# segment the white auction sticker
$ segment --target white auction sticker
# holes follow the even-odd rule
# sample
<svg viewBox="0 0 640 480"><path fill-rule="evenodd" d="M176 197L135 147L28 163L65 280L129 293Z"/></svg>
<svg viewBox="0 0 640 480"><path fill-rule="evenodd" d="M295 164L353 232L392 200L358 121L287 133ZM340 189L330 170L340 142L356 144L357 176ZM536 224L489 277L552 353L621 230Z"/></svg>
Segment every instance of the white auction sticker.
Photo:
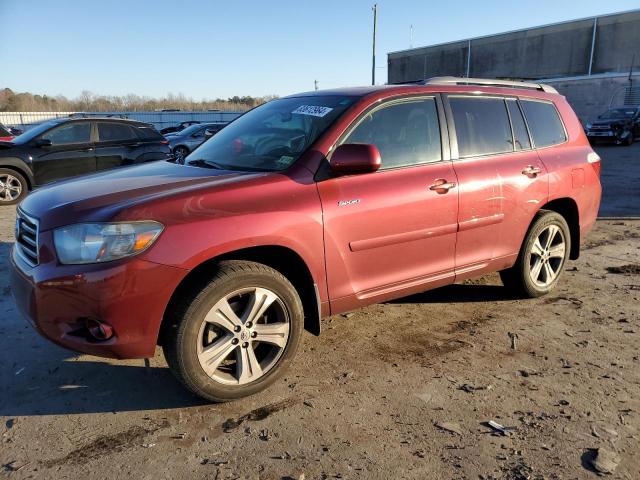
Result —
<svg viewBox="0 0 640 480"><path fill-rule="evenodd" d="M291 113L296 114L309 115L319 117L323 117L327 114L333 110L333 108L321 106L307 105L301 105Z"/></svg>

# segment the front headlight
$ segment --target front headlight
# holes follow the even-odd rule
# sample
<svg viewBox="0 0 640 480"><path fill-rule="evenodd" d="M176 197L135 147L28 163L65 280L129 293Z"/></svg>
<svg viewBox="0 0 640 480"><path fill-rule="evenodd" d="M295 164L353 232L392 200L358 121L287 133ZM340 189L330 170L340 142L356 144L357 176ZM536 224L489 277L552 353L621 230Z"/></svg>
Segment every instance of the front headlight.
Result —
<svg viewBox="0 0 640 480"><path fill-rule="evenodd" d="M139 221L141 222L96 223L78 224L62 227L54 230L54 243L59 261L64 264L81 264L105 262L119 259L137 254L143 251L153 244L163 229L163 225L154 221Z"/></svg>

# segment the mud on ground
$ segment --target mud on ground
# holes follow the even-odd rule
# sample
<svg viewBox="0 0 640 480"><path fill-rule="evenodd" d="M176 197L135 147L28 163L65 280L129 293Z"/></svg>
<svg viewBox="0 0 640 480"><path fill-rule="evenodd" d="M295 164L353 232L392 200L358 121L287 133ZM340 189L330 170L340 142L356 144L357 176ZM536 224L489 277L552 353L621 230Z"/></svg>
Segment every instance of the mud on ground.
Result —
<svg viewBox="0 0 640 480"><path fill-rule="evenodd" d="M242 478L275 479L357 478L476 479L597 478L594 466L614 471L608 478L635 479L640 471L640 275L640 221L599 221L586 243L580 261L571 262L558 288L549 296L529 301L510 298L495 275L325 319L321 337L306 335L294 367L267 392L231 404L206 405L183 390L171 376L160 353L148 361L111 361L64 351L40 338L16 313L7 280L7 257L12 239L13 209L0 211L0 353L0 476L13 479L34 478L152 478ZM508 428L503 432L488 425L489 420Z"/></svg>

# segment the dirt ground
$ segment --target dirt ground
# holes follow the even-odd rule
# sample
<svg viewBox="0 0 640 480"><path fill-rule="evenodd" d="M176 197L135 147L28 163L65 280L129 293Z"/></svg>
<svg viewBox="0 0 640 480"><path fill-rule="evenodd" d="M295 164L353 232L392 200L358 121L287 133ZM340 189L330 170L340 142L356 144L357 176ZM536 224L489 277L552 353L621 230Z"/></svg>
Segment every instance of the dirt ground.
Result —
<svg viewBox="0 0 640 480"><path fill-rule="evenodd" d="M527 301L509 298L495 275L325 319L321 337L306 336L293 368L267 392L233 403L207 406L186 392L172 379L160 351L149 361L111 361L65 351L40 338L16 313L7 279L7 258L12 241L14 209L0 211L0 390L0 478L164 479L184 478L313 479L325 478L508 479L597 478L593 465L614 471L608 478L638 479L640 470L640 240L640 220L601 220L588 238L579 261L571 262L557 290L545 298ZM604 192L622 176L627 179L626 200L607 201L602 212L614 216L640 214L640 143L630 148L602 148ZM508 428L504 433L487 425L490 420Z"/></svg>

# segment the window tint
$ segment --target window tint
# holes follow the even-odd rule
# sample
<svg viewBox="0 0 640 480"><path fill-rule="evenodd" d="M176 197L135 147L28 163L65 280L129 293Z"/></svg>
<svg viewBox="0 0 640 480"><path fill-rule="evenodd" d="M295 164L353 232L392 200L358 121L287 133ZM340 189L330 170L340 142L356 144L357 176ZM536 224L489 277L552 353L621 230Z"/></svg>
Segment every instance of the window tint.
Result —
<svg viewBox="0 0 640 480"><path fill-rule="evenodd" d="M72 122L54 129L44 134L41 138L51 140L52 144L55 145L79 143L86 143L90 142L91 132L91 127L89 122L84 123Z"/></svg>
<svg viewBox="0 0 640 480"><path fill-rule="evenodd" d="M507 100L507 104L511 120L512 129L515 142L515 151L531 149L531 145L525 122L519 107L515 100Z"/></svg>
<svg viewBox="0 0 640 480"><path fill-rule="evenodd" d="M372 144L376 145L380 152L382 161L382 169L426 163L442 160L439 124L435 99L431 98L397 103L387 106L368 114L348 136L343 143L353 143Z"/></svg>
<svg viewBox="0 0 640 480"><path fill-rule="evenodd" d="M161 140L162 136L154 127L150 126L137 126L139 127L134 127L134 129L140 138L144 140Z"/></svg>
<svg viewBox="0 0 640 480"><path fill-rule="evenodd" d="M458 144L459 156L464 157L486 155L509 152L513 151L511 130L504 100L497 98L475 97L450 97L449 101L453 114Z"/></svg>
<svg viewBox="0 0 640 480"><path fill-rule="evenodd" d="M548 102L520 100L530 130L534 145L537 148L563 143L566 139L564 128L554 104Z"/></svg>
<svg viewBox="0 0 640 480"><path fill-rule="evenodd" d="M135 134L131 128L127 125L115 123L98 123L98 136L100 141L112 141L125 140L135 138Z"/></svg>

